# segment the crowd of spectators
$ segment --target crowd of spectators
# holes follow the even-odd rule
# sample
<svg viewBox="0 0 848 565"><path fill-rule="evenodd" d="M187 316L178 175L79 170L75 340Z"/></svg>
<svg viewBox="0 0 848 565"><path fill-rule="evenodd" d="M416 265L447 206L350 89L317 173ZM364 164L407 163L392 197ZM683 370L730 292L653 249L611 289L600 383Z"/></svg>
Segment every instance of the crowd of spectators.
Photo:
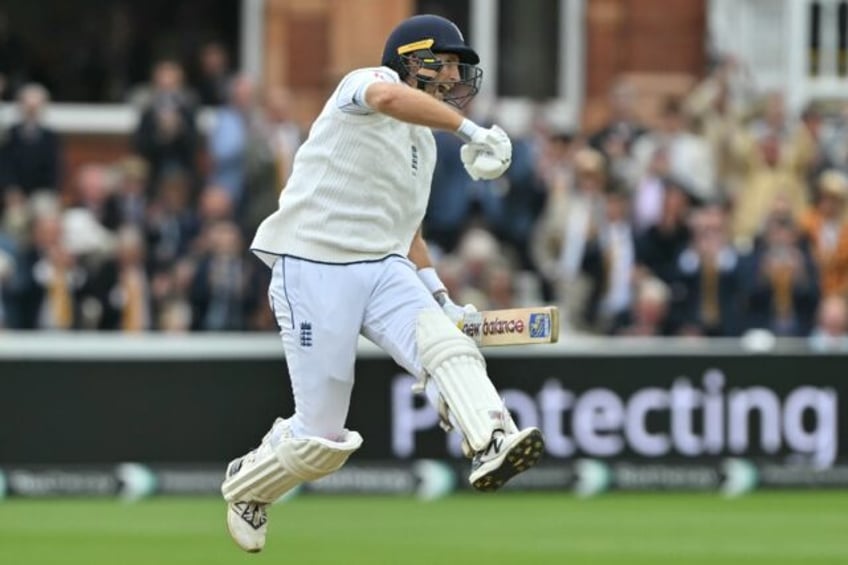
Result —
<svg viewBox="0 0 848 565"><path fill-rule="evenodd" d="M758 92L746 84L738 62L726 57L690 93L665 99L653 121L640 118L637 92L626 82L617 83L609 96L609 120L594 132L557 128L539 112L521 126L496 112L472 108L476 119L512 124L513 164L501 180L471 181L459 161L459 140L449 133L436 133L439 155L424 231L437 259L437 268L455 300L485 309L551 303L562 307L564 332L640 336L739 336L751 330L765 330L777 336L805 337L820 348L848 346L848 223L848 108L809 106L797 116L788 110L781 92ZM218 45L204 50L205 80L189 88L180 61L162 60L155 65L149 84L131 93L140 117L132 136L132 153L115 162L93 162L65 171L61 137L44 125L42 115L50 94L37 84L24 85L16 94L21 119L0 127L0 328L190 331L271 330L274 326L264 298L268 273L246 248L258 223L275 206L304 133L292 119L289 93L261 90L252 78L232 71ZM197 117L200 106L215 108L211 126L201 132Z"/></svg>
<svg viewBox="0 0 848 565"><path fill-rule="evenodd" d="M23 329L158 331L234 331L271 329L274 325L266 304L267 269L246 252L246 246L262 217L275 206L303 132L292 118L289 93L279 90L260 92L251 77L220 67L226 61L213 45L203 56L210 60L208 80L195 89L187 86L182 65L177 60L161 60L153 67L150 83L132 91L131 102L137 106L139 118L131 137L131 152L114 162L84 162L70 171L65 164L62 137L45 125L43 116L50 94L39 84L25 84L16 94L20 118L0 133L0 328ZM212 123L205 132L199 129L198 113L202 107L212 108Z"/></svg>
<svg viewBox="0 0 848 565"><path fill-rule="evenodd" d="M460 299L484 308L502 307L500 297L507 293L516 305L552 303L562 307L565 332L623 336L674 336L735 337L754 332L807 339L816 348L845 348L848 323L848 228L845 205L848 200L848 104L812 103L796 115L789 111L781 91L757 92L736 60L727 56L692 91L662 99L655 119L649 123L639 118L638 94L628 82L617 82L609 97L610 117L602 127L587 132L555 130L545 120L536 120L524 135L514 136L514 162L503 179L482 184L467 181L452 158L455 139L439 133L439 145L446 148L434 182L434 199L425 227L447 257L439 266Z"/></svg>

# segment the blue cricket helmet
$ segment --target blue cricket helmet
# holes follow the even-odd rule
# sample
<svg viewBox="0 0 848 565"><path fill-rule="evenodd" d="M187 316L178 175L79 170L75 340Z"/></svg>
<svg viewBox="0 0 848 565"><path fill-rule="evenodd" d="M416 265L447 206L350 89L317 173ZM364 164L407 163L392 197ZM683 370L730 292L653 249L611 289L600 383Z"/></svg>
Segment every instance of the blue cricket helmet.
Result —
<svg viewBox="0 0 848 565"><path fill-rule="evenodd" d="M381 64L393 69L405 80L414 70L423 68L438 70L441 64L434 54L448 53L458 55L461 80L451 82L451 90L444 96L444 101L460 108L478 93L483 71L475 66L479 63L479 56L466 42L459 28L448 19L434 15L416 15L401 22L391 33L385 43ZM416 73L418 88L424 89L426 85L437 83L433 78Z"/></svg>
<svg viewBox="0 0 848 565"><path fill-rule="evenodd" d="M429 40L433 42L427 47L434 53L454 53L460 57L460 62L471 65L478 65L480 56L466 44L463 36L456 24L445 18L434 15L416 15L405 20L396 27L389 36L385 44L382 60L382 65L397 69L394 65L400 62L402 56L415 50L416 45L422 45Z"/></svg>

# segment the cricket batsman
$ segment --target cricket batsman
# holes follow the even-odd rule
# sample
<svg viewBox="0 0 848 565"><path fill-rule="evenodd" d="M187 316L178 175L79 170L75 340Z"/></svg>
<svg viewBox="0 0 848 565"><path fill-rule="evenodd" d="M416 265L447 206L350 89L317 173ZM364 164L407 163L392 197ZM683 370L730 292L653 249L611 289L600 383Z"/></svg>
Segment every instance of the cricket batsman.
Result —
<svg viewBox="0 0 848 565"><path fill-rule="evenodd" d="M273 270L268 297L281 333L295 404L294 415L277 420L254 450L229 462L221 490L228 504L227 522L230 535L243 550L256 553L264 547L268 523L267 506L303 482L319 479L340 469L364 441L359 433L345 428L354 380L354 363L360 334L377 344L419 380L417 390L429 392L446 426L461 432L465 454L472 460L469 481L477 491L492 491L537 463L543 452L543 437L536 427L519 430L487 374L485 360L472 340L456 328L464 313L474 308L453 303L435 272L420 227L427 206L436 156L433 129L450 131L464 140L460 157L472 179L496 179L511 165L511 140L500 127L483 128L457 111L477 93L482 74L478 56L452 21L434 15L418 15L401 22L385 42L381 66L354 70L344 77L326 103L294 159L292 175L280 197L278 209L260 224L250 249Z"/></svg>

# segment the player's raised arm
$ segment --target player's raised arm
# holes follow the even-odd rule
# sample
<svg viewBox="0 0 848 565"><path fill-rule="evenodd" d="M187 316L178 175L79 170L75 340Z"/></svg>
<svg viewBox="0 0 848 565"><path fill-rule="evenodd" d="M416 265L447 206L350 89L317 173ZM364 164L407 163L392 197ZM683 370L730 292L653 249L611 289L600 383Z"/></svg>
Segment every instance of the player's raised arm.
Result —
<svg viewBox="0 0 848 565"><path fill-rule="evenodd" d="M369 85L365 94L365 101L373 110L390 116L401 121L447 131L458 131L465 118L454 108L420 90L414 89L403 83L376 82Z"/></svg>
<svg viewBox="0 0 848 565"><path fill-rule="evenodd" d="M505 132L497 126L490 128L484 128L465 118L456 110L436 96L414 88L405 83L373 82L365 89L364 104L374 111L388 115L400 121L442 130L453 132L467 142L462 148L462 160L469 175L476 180L498 178L511 164L512 145ZM455 55L439 55L439 60L444 60L444 67L459 65ZM451 81L435 87L438 93L448 94L453 86L440 86Z"/></svg>
<svg viewBox="0 0 848 565"><path fill-rule="evenodd" d="M500 127L485 128L462 116L459 111L478 91L483 72L476 66L479 61L477 54L462 42L461 34L446 31L422 40L420 31L413 26L399 28L388 38L381 63L397 73L401 83L386 81L373 81L359 92L360 104L370 111L378 112L407 123L453 132L465 141L461 155L466 170L473 179L493 179L502 175L511 164L512 146L507 134Z"/></svg>

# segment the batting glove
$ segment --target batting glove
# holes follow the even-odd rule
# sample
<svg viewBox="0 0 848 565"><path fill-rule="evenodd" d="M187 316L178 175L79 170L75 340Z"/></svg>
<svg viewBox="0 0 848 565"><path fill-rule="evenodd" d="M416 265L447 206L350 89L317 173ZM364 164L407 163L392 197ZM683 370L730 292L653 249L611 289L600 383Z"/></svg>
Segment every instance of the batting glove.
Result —
<svg viewBox="0 0 848 565"><path fill-rule="evenodd" d="M433 267L426 267L418 270L418 275L452 323L460 327L466 313L476 312L477 310L473 305L469 304L463 306L459 306L451 300L444 285Z"/></svg>
<svg viewBox="0 0 848 565"><path fill-rule="evenodd" d="M481 128L466 118L456 133L467 142L461 147L460 156L467 173L473 180L491 180L499 177L507 170L511 163L512 145L508 135L497 124L491 128Z"/></svg>
<svg viewBox="0 0 848 565"><path fill-rule="evenodd" d="M446 293L444 293L444 299L441 305L443 311L453 324L461 328L466 314L477 312L476 307L471 304L467 304L463 306L454 303Z"/></svg>

